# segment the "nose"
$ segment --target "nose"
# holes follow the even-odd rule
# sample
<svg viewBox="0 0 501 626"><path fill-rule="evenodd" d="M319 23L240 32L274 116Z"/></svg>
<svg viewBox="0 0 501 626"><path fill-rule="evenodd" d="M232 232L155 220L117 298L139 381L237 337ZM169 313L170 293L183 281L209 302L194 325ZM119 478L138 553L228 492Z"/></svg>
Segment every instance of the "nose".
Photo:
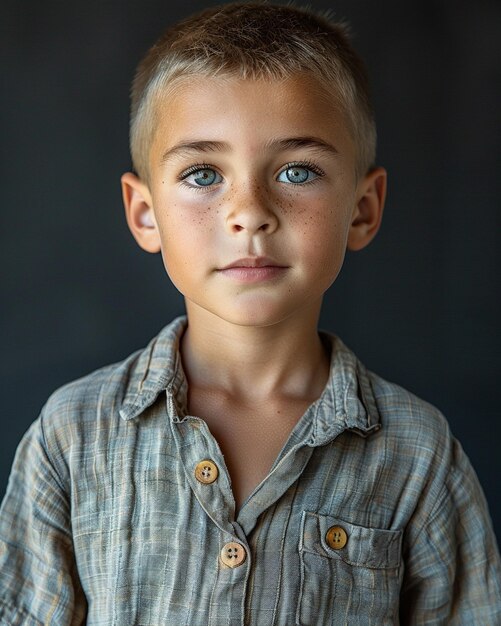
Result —
<svg viewBox="0 0 501 626"><path fill-rule="evenodd" d="M227 229L231 234L235 234L244 231L251 236L258 233L271 234L277 229L279 222L275 211L272 206L271 200L266 193L258 185L244 189L240 189L237 193L232 193L229 199L229 208L226 223Z"/></svg>

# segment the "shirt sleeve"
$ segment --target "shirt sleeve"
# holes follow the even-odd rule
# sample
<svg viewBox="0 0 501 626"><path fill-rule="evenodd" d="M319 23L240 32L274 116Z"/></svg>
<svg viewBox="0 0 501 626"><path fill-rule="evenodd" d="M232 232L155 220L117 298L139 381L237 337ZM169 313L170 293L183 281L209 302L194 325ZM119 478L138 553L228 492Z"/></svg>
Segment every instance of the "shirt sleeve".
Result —
<svg viewBox="0 0 501 626"><path fill-rule="evenodd" d="M24 436L16 452L6 494L0 509L0 625L17 626L36 626L56 624L60 626L76 626L85 623L86 603L77 573L71 532L70 505L67 491L48 454L44 433L42 415L31 426Z"/></svg>
<svg viewBox="0 0 501 626"><path fill-rule="evenodd" d="M412 539L404 550L405 570L401 598L401 624L411 626L424 624L428 625L501 626L501 567L499 554L484 494L472 466L458 441L453 439L450 469L438 497L430 509L424 505L417 516L410 534Z"/></svg>

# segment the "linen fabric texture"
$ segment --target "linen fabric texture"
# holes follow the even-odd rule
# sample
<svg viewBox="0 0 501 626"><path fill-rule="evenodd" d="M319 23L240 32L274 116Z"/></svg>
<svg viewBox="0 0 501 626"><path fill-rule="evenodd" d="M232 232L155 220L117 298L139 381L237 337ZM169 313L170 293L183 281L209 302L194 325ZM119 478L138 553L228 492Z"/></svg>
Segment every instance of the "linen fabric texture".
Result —
<svg viewBox="0 0 501 626"><path fill-rule="evenodd" d="M59 389L50 398L19 444L0 514L0 624L11 626L71 625L118 626L142 625L241 626L441 624L494 626L501 623L501 565L485 497L469 461L439 411L402 388L370 373L336 336L320 331L321 339L331 351L330 377L323 392L301 417L265 479L236 512L230 481L219 446L202 419L187 414L187 384L179 353L179 342L188 320L183 316L172 321L145 349ZM245 561L232 569L220 559L222 548L236 542L245 552ZM206 485L195 478L195 466L207 458L220 470L216 481ZM328 529L340 525L348 539L343 549L333 549L326 539Z"/></svg>

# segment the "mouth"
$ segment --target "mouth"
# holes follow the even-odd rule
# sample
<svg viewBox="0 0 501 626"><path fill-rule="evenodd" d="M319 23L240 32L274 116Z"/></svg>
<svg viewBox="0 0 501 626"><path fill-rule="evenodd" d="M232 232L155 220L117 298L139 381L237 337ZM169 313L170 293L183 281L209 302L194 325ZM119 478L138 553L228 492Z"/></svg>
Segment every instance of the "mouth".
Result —
<svg viewBox="0 0 501 626"><path fill-rule="evenodd" d="M269 257L249 257L239 259L221 268L221 272L222 271L233 268L255 268L272 267L285 268L286 266L280 263Z"/></svg>
<svg viewBox="0 0 501 626"><path fill-rule="evenodd" d="M269 257L251 257L239 259L229 264L218 270L219 273L238 282L248 283L259 282L281 277L287 271L288 267Z"/></svg>

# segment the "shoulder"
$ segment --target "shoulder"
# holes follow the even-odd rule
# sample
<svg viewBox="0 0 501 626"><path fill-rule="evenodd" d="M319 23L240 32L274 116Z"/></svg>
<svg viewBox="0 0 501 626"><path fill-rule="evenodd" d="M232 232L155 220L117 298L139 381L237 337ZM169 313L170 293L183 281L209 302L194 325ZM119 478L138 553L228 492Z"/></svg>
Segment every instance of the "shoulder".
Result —
<svg viewBox="0 0 501 626"><path fill-rule="evenodd" d="M410 514L410 524L406 524L408 540L415 541L429 521L447 519L459 521L469 519L472 527L478 530L479 524L485 525L485 532L489 531L490 517L483 492L474 469L461 444L453 434L447 419L439 409L400 386L388 381L372 372L368 372L382 426L380 433L385 459L390 466L393 483L404 494L401 504L406 516Z"/></svg>
<svg viewBox="0 0 501 626"><path fill-rule="evenodd" d="M62 386L51 394L42 410L41 418L45 429L56 430L81 426L88 420L96 421L96 417L107 418L115 416L115 408L120 406L135 376L142 350L138 350L122 361L107 365Z"/></svg>
<svg viewBox="0 0 501 626"><path fill-rule="evenodd" d="M452 433L447 419L438 408L399 385L388 381L372 372L368 374L380 420L381 428L376 436L379 441L378 448L383 451L386 466L395 486L399 485L405 495L405 504L409 509L406 514L410 514L419 501L426 498L428 508L443 497L445 487L450 481L453 474L459 466L468 474L472 473L471 467L464 467L464 453L459 443Z"/></svg>
<svg viewBox="0 0 501 626"><path fill-rule="evenodd" d="M159 393L174 375L178 366L178 342L186 324L186 317L180 316L162 329L145 347L134 352L124 359L100 368L57 389L49 398L44 408L45 421L61 424L67 420L74 421L76 417L84 420L86 416L110 411L118 413L123 404L130 401L141 393L151 395Z"/></svg>
<svg viewBox="0 0 501 626"><path fill-rule="evenodd" d="M38 418L31 426L25 436L28 446L30 438L38 441L35 447L59 477L60 484L69 492L70 476L75 473L75 467L80 469L90 450L105 449L109 438L123 427L118 411L129 386L134 377L134 372L142 351L136 351L124 360L98 369L55 390L49 397Z"/></svg>
<svg viewBox="0 0 501 626"><path fill-rule="evenodd" d="M448 421L441 411L436 407L398 384L389 381L369 370L368 375L383 427L392 432L397 431L411 440L416 439L439 443L450 437L450 430Z"/></svg>
<svg viewBox="0 0 501 626"><path fill-rule="evenodd" d="M66 459L71 451L75 454L86 445L99 443L104 446L107 438L116 437L127 428L127 420L122 419L121 410L124 405L145 397L151 404L174 374L176 359L176 347L175 342L182 330L184 318L177 318L150 341L146 347L134 352L121 361L104 366L78 379L64 385L52 393L42 410L37 424L49 455Z"/></svg>
<svg viewBox="0 0 501 626"><path fill-rule="evenodd" d="M378 484L373 487L386 489L391 496L400 497L406 509L402 519L408 519L419 498L426 493L433 499L438 497L445 481L454 466L458 449L447 420L439 409L400 385L390 381L369 370L360 360L339 338L335 337L336 368L333 375L342 381L336 387L342 391L336 397L338 407L342 405L350 424L359 424L355 432L364 436L362 441L349 437L350 451L354 449L361 452L361 462L378 476Z"/></svg>

